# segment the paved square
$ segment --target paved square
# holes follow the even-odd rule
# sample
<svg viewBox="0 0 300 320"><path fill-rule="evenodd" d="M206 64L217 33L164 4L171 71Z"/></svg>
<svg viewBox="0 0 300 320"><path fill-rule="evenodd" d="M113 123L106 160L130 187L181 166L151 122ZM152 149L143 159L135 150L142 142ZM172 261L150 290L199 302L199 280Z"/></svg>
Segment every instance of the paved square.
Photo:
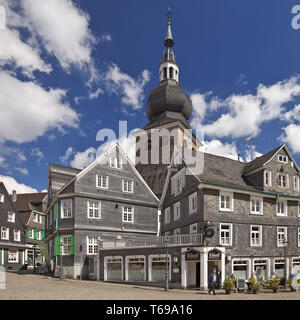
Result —
<svg viewBox="0 0 300 320"><path fill-rule="evenodd" d="M84 300L174 300L232 300L236 299L241 300L258 300L262 299L271 300L300 300L300 291L295 293L289 292L280 292L275 294L270 292L255 294L241 293L237 294L225 295L224 290L220 290L216 296L210 295L206 292L195 290L187 290L175 289L165 292L163 288L148 287L126 284L109 283L103 282L71 280L65 280L61 281L55 278L50 278L38 275L21 275L10 273L6 273L7 281L5 290L0 290L0 300L21 300L25 299L34 300L48 299L55 300L75 299Z"/></svg>

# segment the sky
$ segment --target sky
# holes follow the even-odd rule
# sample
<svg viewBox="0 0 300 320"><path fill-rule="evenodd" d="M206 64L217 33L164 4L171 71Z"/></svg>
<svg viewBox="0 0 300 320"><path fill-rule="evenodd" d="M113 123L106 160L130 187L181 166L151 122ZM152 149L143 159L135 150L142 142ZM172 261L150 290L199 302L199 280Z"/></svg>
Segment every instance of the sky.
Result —
<svg viewBox="0 0 300 320"><path fill-rule="evenodd" d="M115 131L120 143L132 147L127 151L133 155L132 138L119 137L119 121L127 121L128 132L147 124L145 109L148 95L159 84L158 69L164 49L163 43L167 30L167 11L169 5L172 11L172 31L175 42L174 50L180 70L180 85L192 101L194 110L190 121L194 129L204 129L203 151L237 159L239 153L244 161L248 161L284 143L288 146L296 161L300 166L300 29L296 28L298 24L297 10L292 12L293 7L300 2L289 0L188 0L157 0L153 1L135 0L112 0L108 1L80 0L0 0L0 180L6 184L9 192L14 188L19 192L38 192L47 189L48 165L54 163L83 169L92 162L103 148L103 142L96 140L97 132L102 129L111 129Z"/></svg>

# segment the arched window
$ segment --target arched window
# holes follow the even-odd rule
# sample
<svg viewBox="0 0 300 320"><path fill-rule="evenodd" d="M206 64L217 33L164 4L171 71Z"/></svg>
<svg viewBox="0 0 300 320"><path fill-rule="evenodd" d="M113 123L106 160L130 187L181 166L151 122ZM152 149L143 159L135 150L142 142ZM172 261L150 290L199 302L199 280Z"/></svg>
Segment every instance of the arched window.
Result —
<svg viewBox="0 0 300 320"><path fill-rule="evenodd" d="M172 78L174 77L174 71L173 67L170 67L169 70L169 77Z"/></svg>
<svg viewBox="0 0 300 320"><path fill-rule="evenodd" d="M167 69L165 66L163 70L164 78L165 80L167 77Z"/></svg>

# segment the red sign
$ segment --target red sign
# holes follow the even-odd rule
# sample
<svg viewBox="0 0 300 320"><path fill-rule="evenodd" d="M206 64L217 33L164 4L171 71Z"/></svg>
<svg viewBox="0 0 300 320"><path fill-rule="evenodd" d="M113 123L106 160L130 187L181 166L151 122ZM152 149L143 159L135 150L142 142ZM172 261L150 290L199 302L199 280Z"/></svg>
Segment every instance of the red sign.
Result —
<svg viewBox="0 0 300 320"><path fill-rule="evenodd" d="M218 249L214 249L208 252L208 260L211 261L221 260L221 251L218 250Z"/></svg>
<svg viewBox="0 0 300 320"><path fill-rule="evenodd" d="M195 250L190 250L188 251L187 251L185 255L186 261L189 261L200 260L200 252L199 252Z"/></svg>

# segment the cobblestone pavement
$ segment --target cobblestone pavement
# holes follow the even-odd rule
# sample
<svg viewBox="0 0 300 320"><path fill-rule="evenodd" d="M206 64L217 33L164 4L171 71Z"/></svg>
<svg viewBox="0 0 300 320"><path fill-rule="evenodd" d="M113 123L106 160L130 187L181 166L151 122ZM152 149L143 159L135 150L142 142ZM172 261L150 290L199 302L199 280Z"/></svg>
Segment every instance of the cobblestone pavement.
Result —
<svg viewBox="0 0 300 320"><path fill-rule="evenodd" d="M209 295L205 292L194 290L186 290L174 289L166 292L161 288L148 287L126 284L120 284L90 281L68 280L61 281L55 278L50 278L38 275L20 275L7 273L7 282L5 291L0 289L0 300L14 299L19 300L28 299L32 300L49 299L61 300L66 299L72 299L87 300L91 299L104 300L222 300L233 299L244 300L300 300L300 291L295 293L289 292L280 292L275 294L270 292L255 294L242 293L226 295L223 290L219 290L217 296Z"/></svg>

